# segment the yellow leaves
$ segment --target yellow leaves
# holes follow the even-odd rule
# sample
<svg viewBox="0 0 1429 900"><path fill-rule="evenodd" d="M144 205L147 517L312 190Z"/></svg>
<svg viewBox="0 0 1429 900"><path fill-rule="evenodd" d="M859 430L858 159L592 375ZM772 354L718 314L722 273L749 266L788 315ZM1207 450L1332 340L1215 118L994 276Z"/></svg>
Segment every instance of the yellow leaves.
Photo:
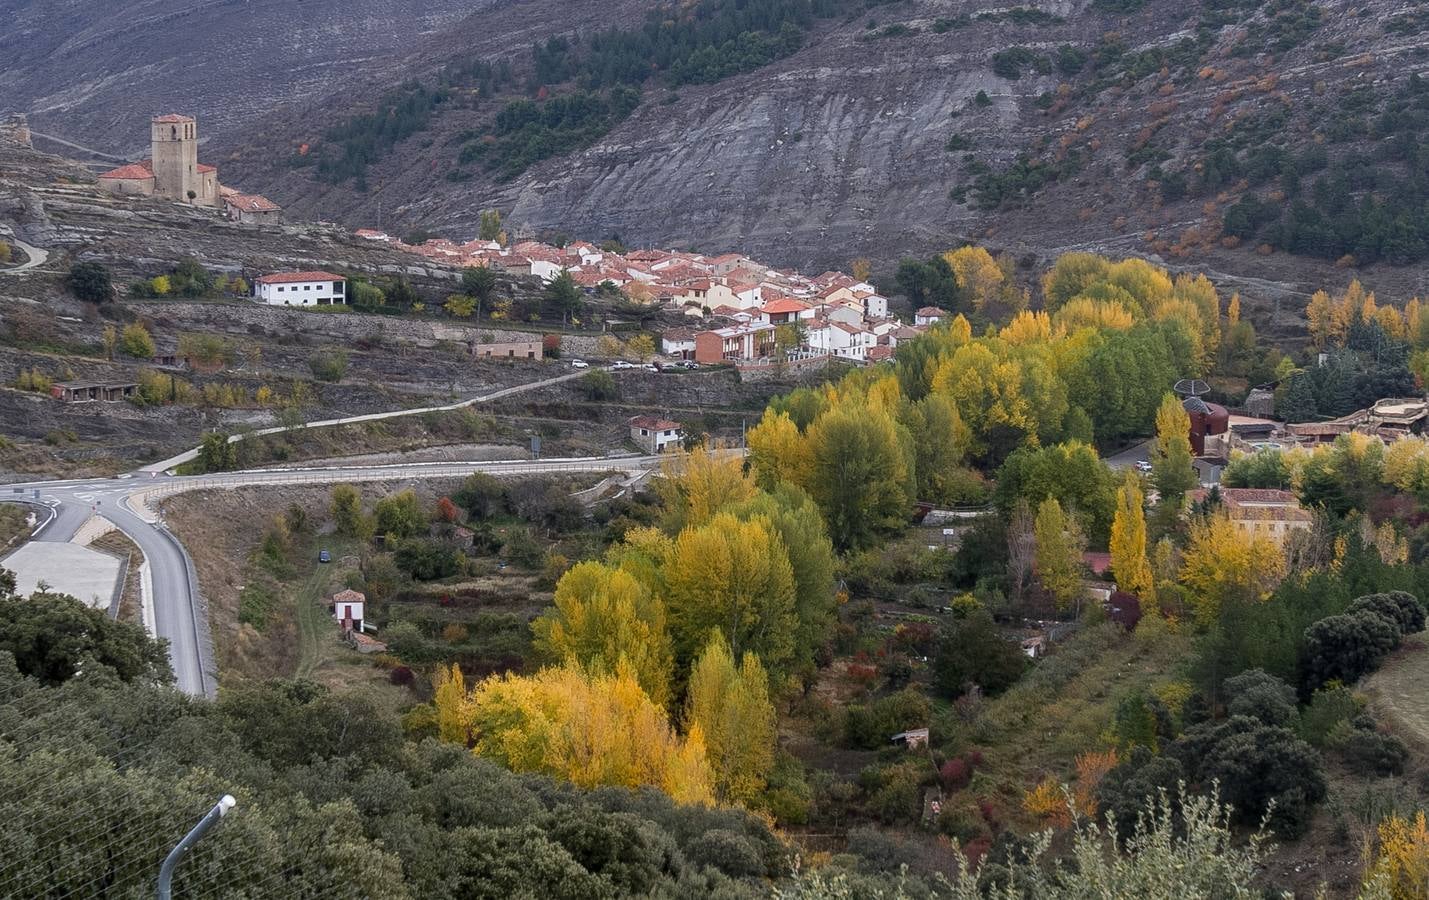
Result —
<svg viewBox="0 0 1429 900"><path fill-rule="evenodd" d="M759 424L748 432L747 439L751 462L760 486L771 490L782 480L805 488L809 482L811 463L807 442L787 413L777 413L771 408L767 408Z"/></svg>
<svg viewBox="0 0 1429 900"><path fill-rule="evenodd" d="M1268 596L1284 575L1285 563L1281 550L1273 540L1250 529L1251 522L1233 522L1223 515L1214 515L1193 524L1182 564L1181 577L1198 622L1204 626L1214 622L1224 602L1229 599L1261 601Z"/></svg>
<svg viewBox="0 0 1429 900"><path fill-rule="evenodd" d="M1382 878L1388 882L1389 894L1395 900L1416 900L1429 894L1429 828L1424 811L1416 813L1412 822L1396 814L1382 821L1378 828L1378 852L1373 866L1367 874L1367 879Z"/></svg>
<svg viewBox="0 0 1429 900"><path fill-rule="evenodd" d="M1071 825L1071 816L1063 789L1057 780L1049 776L1033 789L1025 793L1022 804L1024 809L1042 824L1060 828Z"/></svg>
<svg viewBox="0 0 1429 900"><path fill-rule="evenodd" d="M1336 330L1334 307L1328 294L1322 290L1314 292L1306 308L1306 314L1308 329L1315 347L1319 350L1324 350Z"/></svg>
<svg viewBox="0 0 1429 900"><path fill-rule="evenodd" d="M1095 821L1098 813L1097 789L1105 777L1118 763L1118 755L1115 747L1102 752L1088 752L1080 754L1075 758L1075 767L1077 774L1073 795L1078 813Z"/></svg>
<svg viewBox="0 0 1429 900"><path fill-rule="evenodd" d="M467 693L462 672L457 664L453 663L448 667L439 665L434 678L434 703L436 715L438 737L444 742L467 743L470 711L467 701Z"/></svg>
<svg viewBox="0 0 1429 900"><path fill-rule="evenodd" d="M1054 319L1057 325L1069 332L1085 328L1100 330L1128 330L1134 323L1132 313L1123 305L1114 301L1101 301L1088 297L1081 296L1072 299L1058 310Z"/></svg>
<svg viewBox="0 0 1429 900"><path fill-rule="evenodd" d="M1417 436L1406 436L1388 445L1384 453L1383 480L1403 492L1419 492L1429 487L1429 441Z"/></svg>
<svg viewBox="0 0 1429 900"><path fill-rule="evenodd" d="M1116 505L1110 536L1111 569L1121 589L1137 595L1142 601L1143 614L1154 601L1154 576L1147 556L1146 541L1147 537L1142 493L1138 476L1134 470L1128 469L1124 482L1117 492Z"/></svg>
<svg viewBox="0 0 1429 900"><path fill-rule="evenodd" d="M576 565L563 575L555 588L555 608L532 622L535 649L540 657L552 663L573 663L592 673L611 672L626 664L645 692L661 707L668 702L673 663L664 603L628 571L589 561Z"/></svg>
<svg viewBox="0 0 1429 900"><path fill-rule="evenodd" d="M684 530L677 538L665 574L669 623L681 658L692 659L714 629L721 632L737 653L753 649L772 668L780 668L793 652L793 633L795 628L793 575L785 547L778 534L760 517L745 522L723 512L702 527Z"/></svg>
<svg viewBox="0 0 1429 900"><path fill-rule="evenodd" d="M1031 312L1023 310L1016 315L1009 324L1002 329L999 336L1010 345L1041 344L1050 343L1054 337L1054 331L1051 319L1045 312Z"/></svg>
<svg viewBox="0 0 1429 900"><path fill-rule="evenodd" d="M722 508L747 501L754 495L757 486L744 470L742 458L734 454L724 454L701 447L689 453L679 455L666 462L662 470L663 477L656 482L656 490L665 503L670 530L704 525Z"/></svg>
<svg viewBox="0 0 1429 900"><path fill-rule="evenodd" d="M746 652L738 668L723 637L714 632L692 671L688 689L685 713L687 733L702 735L714 775L717 798L722 802L751 805L763 795L769 774L773 771L776 722L774 708L770 701L767 675L754 654Z"/></svg>
<svg viewBox="0 0 1429 900"><path fill-rule="evenodd" d="M1233 327L1240 321L1241 311L1241 306L1239 294L1237 292L1232 294L1227 307L1227 321L1229 325Z"/></svg>
<svg viewBox="0 0 1429 900"><path fill-rule="evenodd" d="M964 315L958 314L951 322L948 329L949 335L953 342L957 345L965 344L971 341L972 335L970 322Z"/></svg>
<svg viewBox="0 0 1429 900"><path fill-rule="evenodd" d="M953 270L959 284L970 296L975 309L982 310L991 303L995 303L1001 295L1005 279L1004 272L989 252L979 246L966 246L944 254L943 258Z"/></svg>
<svg viewBox="0 0 1429 900"><path fill-rule="evenodd" d="M710 773L699 734L683 741L674 733L663 710L642 691L632 670L623 666L613 674L587 674L576 667L547 668L532 676L503 675L485 679L470 695L473 752L519 772L536 772L563 778L583 788L655 786L672 794L679 802L709 805L713 798Z"/></svg>

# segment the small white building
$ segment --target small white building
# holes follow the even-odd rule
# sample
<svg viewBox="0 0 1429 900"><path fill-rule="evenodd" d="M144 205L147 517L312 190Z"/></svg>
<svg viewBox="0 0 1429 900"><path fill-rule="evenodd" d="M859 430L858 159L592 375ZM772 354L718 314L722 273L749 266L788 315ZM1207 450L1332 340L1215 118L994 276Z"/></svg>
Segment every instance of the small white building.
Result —
<svg viewBox="0 0 1429 900"><path fill-rule="evenodd" d="M364 618L365 604L365 594L354 590L346 589L332 596L329 602L332 608L335 620L346 630L361 632Z"/></svg>
<svg viewBox="0 0 1429 900"><path fill-rule="evenodd" d="M938 307L927 306L917 310L915 314L915 325L921 327L930 326L936 324L946 317L947 313Z"/></svg>
<svg viewBox="0 0 1429 900"><path fill-rule="evenodd" d="M686 360L693 359L695 351L695 339L693 331L686 329L672 329L663 333L661 337L661 352L664 356Z"/></svg>
<svg viewBox="0 0 1429 900"><path fill-rule="evenodd" d="M680 434L681 424L676 422L653 416L638 416L629 420L631 439L649 453L662 453L672 446L678 447L682 439Z"/></svg>
<svg viewBox="0 0 1429 900"><path fill-rule="evenodd" d="M865 317L869 319L885 319L888 315L888 299L878 294L874 293L861 298L864 307Z"/></svg>
<svg viewBox="0 0 1429 900"><path fill-rule="evenodd" d="M256 279L253 290L255 298L269 305L308 306L340 304L346 304L346 279L342 276L320 271L268 274Z"/></svg>

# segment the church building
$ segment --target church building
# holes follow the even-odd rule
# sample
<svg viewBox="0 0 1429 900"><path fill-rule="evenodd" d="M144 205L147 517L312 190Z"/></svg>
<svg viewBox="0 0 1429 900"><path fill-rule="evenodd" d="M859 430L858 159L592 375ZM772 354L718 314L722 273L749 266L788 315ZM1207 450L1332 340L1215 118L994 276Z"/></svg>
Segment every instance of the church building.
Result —
<svg viewBox="0 0 1429 900"><path fill-rule="evenodd" d="M115 169L99 176L99 185L115 194L157 197L217 208L221 202L217 167L198 163L198 143L196 122L193 117L175 114L155 116L151 122L151 158Z"/></svg>

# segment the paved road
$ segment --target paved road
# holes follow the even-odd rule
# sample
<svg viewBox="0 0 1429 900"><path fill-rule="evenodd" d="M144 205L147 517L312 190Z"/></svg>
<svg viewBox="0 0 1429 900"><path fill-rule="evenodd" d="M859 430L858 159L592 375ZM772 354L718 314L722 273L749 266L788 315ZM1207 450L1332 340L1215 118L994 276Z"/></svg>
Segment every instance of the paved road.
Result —
<svg viewBox="0 0 1429 900"><path fill-rule="evenodd" d="M40 482L0 486L0 499L24 500L50 506L57 514L33 539L41 541L67 541L90 515L97 512L110 520L142 550L150 570L152 589L150 601L156 635L168 641L178 687L191 694L213 696L217 683L210 629L191 560L180 542L164 526L155 509L158 498L195 490L237 488L258 485L309 484L461 477L477 472L508 476L584 472L639 472L659 465L660 456L613 456L570 459L448 462L366 466L339 466L256 470L215 475L174 477L152 472L109 479Z"/></svg>
<svg viewBox="0 0 1429 900"><path fill-rule="evenodd" d="M235 443L249 436L262 436L303 429L360 423L437 412L452 411L582 377L587 372L578 370L542 380L505 388L486 395L479 396L451 404L391 411L309 422L291 427L278 426L232 435L228 439L229 443ZM138 471L146 473L165 472L181 464L196 459L199 448L193 448L172 457L143 467Z"/></svg>
<svg viewBox="0 0 1429 900"><path fill-rule="evenodd" d="M27 257L27 262L10 268L0 269L0 274L15 274L39 267L47 262L49 255L48 251L34 246L14 238L8 238L7 242L23 251Z"/></svg>

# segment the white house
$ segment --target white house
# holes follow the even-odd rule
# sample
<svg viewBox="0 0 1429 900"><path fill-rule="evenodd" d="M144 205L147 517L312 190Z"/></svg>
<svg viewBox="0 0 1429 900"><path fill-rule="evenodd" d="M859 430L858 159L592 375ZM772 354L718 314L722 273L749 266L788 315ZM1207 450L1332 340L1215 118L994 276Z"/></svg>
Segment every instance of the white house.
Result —
<svg viewBox="0 0 1429 900"><path fill-rule="evenodd" d="M693 331L686 329L671 329L663 333L661 337L661 352L665 356L688 360L693 358L695 350L695 340Z"/></svg>
<svg viewBox="0 0 1429 900"><path fill-rule="evenodd" d="M333 609L334 617L345 629L361 632L364 617L365 603L365 594L354 590L346 589L332 596L329 602Z"/></svg>
<svg viewBox="0 0 1429 900"><path fill-rule="evenodd" d="M915 314L915 320L914 324L921 327L935 324L943 319L948 314L943 310L935 307L927 306L917 310Z"/></svg>
<svg viewBox="0 0 1429 900"><path fill-rule="evenodd" d="M888 299L874 292L861 298L864 306L865 317L869 319L883 319L888 317Z"/></svg>
<svg viewBox="0 0 1429 900"><path fill-rule="evenodd" d="M811 350L845 358L861 361L866 359L867 351L877 343L874 333L860 326L838 321L820 320L806 330L807 343Z"/></svg>
<svg viewBox="0 0 1429 900"><path fill-rule="evenodd" d="M307 306L339 304L347 303L346 280L343 276L321 271L307 271L275 274L262 276L255 280L253 291L255 298L270 305Z"/></svg>
<svg viewBox="0 0 1429 900"><path fill-rule="evenodd" d="M672 446L678 446L681 440L680 431L681 427L680 423L653 416L638 416L629 420L631 439L649 453L661 453Z"/></svg>
<svg viewBox="0 0 1429 900"><path fill-rule="evenodd" d="M565 268L559 261L532 257L529 264L530 274L541 278L543 282L549 283L557 278Z"/></svg>

